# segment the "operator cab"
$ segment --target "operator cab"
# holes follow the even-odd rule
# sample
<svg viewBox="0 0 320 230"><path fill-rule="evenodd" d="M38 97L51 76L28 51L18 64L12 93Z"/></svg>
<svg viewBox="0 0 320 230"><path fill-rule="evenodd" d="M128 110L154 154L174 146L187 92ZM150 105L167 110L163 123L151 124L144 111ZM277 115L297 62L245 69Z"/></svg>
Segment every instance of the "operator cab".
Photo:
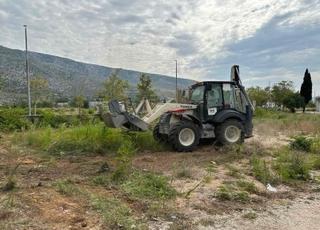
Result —
<svg viewBox="0 0 320 230"><path fill-rule="evenodd" d="M243 92L241 88L233 82L221 81L223 82L211 81L205 81L191 86L189 102L193 104L198 104L198 109L197 114L200 119L206 122L214 121L214 116L221 111L229 110L233 110L238 112L244 115L247 113L247 107L250 107L250 103Z"/></svg>

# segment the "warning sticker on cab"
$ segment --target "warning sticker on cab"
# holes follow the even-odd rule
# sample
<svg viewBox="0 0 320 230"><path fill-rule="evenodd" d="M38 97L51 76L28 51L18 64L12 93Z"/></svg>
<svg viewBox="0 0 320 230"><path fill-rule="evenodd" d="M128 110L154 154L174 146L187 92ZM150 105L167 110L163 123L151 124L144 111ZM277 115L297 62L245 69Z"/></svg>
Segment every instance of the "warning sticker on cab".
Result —
<svg viewBox="0 0 320 230"><path fill-rule="evenodd" d="M217 108L209 108L208 111L208 115L215 115L217 112Z"/></svg>

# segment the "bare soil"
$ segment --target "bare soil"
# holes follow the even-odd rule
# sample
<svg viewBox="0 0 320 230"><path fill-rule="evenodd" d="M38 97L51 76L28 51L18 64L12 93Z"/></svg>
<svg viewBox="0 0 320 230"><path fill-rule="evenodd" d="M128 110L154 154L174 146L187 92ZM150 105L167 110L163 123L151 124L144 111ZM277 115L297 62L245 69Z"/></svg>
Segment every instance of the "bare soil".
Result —
<svg viewBox="0 0 320 230"><path fill-rule="evenodd" d="M272 136L258 136L246 141L247 148L244 156L229 155L226 149L215 147L209 144L200 147L197 151L190 153L164 152L155 153L147 152L138 154L133 161L133 167L142 170L156 172L164 174L171 178L171 183L181 195L167 204L165 210L158 210L158 214L146 219L144 216L146 209L144 202L137 200L132 200L125 196L118 193L116 189L92 185L91 181L92 177L96 176L102 164L106 162L112 168L114 164L113 159L107 156L73 156L60 158L50 157L24 149L14 147L7 143L3 143L0 147L0 183L2 187L6 184L11 172L16 168L14 175L16 182L16 188L11 191L0 191L0 229L108 229L100 214L89 206L87 201L80 197L62 195L54 188L53 183L59 179L70 178L79 186L102 196L116 196L132 208L136 217L144 219L149 229L318 229L320 210L320 195L314 191L312 187L295 190L284 186L276 193L271 193L267 191L264 185L254 179L248 172L248 159L253 151L263 151L287 144L287 137L279 135ZM229 201L220 201L214 196L219 186L225 181L234 180L226 166L230 164L240 169L244 179L254 182L260 193L250 195L251 201L245 203ZM190 174L187 178L177 176L180 168L186 168Z"/></svg>

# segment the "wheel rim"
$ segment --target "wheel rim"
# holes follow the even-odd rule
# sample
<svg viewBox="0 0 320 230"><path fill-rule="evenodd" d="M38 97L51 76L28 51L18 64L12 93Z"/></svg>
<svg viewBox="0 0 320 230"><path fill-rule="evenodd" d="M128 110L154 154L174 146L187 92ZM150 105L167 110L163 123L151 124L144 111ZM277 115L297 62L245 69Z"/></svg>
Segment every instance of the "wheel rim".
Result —
<svg viewBox="0 0 320 230"><path fill-rule="evenodd" d="M225 130L225 137L228 142L233 143L238 142L241 137L241 131L238 127L234 126L228 126Z"/></svg>
<svg viewBox="0 0 320 230"><path fill-rule="evenodd" d="M179 141L181 145L185 146L189 146L193 144L195 140L195 134L193 130L189 128L185 128L181 130L179 134Z"/></svg>

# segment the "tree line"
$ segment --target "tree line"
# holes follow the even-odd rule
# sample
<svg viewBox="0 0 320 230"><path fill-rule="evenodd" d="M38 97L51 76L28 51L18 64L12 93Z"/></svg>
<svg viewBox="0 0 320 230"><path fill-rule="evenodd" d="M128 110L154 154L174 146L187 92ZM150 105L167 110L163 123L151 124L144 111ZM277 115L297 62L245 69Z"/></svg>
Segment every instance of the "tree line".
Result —
<svg viewBox="0 0 320 230"><path fill-rule="evenodd" d="M119 100L120 101L128 101L130 96L132 100L135 104L139 102L144 98L148 98L151 103L157 103L159 99L152 85L151 77L144 73L141 74L138 82L134 90L134 95L129 95L129 93L134 87L130 86L129 82L120 78L117 73L113 73L107 77L105 81L101 90L97 92L95 98L101 101ZM33 113L35 116L37 113L37 107L53 107L52 95L50 93L48 80L44 77L40 75L34 75L31 79L30 83L31 89L31 97L32 101ZM80 84L74 92L74 97L70 100L66 99L59 99L55 102L68 102L72 106L78 108L80 115L80 108L89 108L89 102L83 92L83 86ZM0 90L4 87L4 82L0 80Z"/></svg>
<svg viewBox="0 0 320 230"><path fill-rule="evenodd" d="M310 103L311 105L312 95L312 84L311 75L307 68L304 75L303 82L301 86L300 91L296 91L294 87L294 83L291 81L281 81L275 84L271 87L267 87L263 88L258 86L249 88L247 91L251 100L255 102L258 107L268 106L268 103L274 103L276 107L281 109L286 108L294 113L297 108L302 108L304 113L306 106Z"/></svg>

